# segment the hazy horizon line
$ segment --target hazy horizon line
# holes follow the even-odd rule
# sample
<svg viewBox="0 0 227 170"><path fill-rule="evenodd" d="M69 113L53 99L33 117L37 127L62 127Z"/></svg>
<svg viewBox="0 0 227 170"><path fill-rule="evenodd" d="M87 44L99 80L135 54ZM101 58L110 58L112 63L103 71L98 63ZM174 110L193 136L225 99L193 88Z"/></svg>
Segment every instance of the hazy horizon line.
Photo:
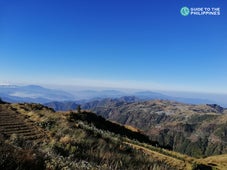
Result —
<svg viewBox="0 0 227 170"><path fill-rule="evenodd" d="M158 89L157 87L155 88L140 87L136 87L114 86L104 86L96 84L96 85L78 84L73 84L75 83L70 84L66 84L50 83L44 83L26 82L11 82L7 81L9 82L0 82L0 86L7 85L5 86L10 85L23 86L36 85L41 86L47 88L57 89L62 90L77 91L86 90L110 90L129 91L135 91L133 92L140 91L148 91L168 93L168 92L179 93L186 93L203 94L207 94L216 95L214 94L221 95L227 95L227 93L218 91L206 91L181 89L174 89L162 88Z"/></svg>

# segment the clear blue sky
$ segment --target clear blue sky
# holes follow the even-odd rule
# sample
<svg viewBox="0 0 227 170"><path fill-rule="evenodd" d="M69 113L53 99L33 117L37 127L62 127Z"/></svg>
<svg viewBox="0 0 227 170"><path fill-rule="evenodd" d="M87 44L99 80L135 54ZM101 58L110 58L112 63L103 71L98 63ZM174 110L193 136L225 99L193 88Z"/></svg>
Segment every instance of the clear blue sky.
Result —
<svg viewBox="0 0 227 170"><path fill-rule="evenodd" d="M15 83L40 84L71 85L102 86L114 87L175 90L216 92L227 93L227 2L222 0L129 0L17 0L0 0L0 83L8 82ZM195 7L221 7L221 16L192 16L182 17L179 11L182 6Z"/></svg>

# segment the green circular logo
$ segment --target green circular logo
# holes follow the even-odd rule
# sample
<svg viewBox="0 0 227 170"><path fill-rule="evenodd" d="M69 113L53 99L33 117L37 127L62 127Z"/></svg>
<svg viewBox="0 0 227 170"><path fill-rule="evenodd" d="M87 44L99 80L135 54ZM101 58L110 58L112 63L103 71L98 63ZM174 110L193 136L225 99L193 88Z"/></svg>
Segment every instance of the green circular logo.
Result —
<svg viewBox="0 0 227 170"><path fill-rule="evenodd" d="M184 16L188 16L190 12L190 9L187 7L182 7L180 11L180 13Z"/></svg>

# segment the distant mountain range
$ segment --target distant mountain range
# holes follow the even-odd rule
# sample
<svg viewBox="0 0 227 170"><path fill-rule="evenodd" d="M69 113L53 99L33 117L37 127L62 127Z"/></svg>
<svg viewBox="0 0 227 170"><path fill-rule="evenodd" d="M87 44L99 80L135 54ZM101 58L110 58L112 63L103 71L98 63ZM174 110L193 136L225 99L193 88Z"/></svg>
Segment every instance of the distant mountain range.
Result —
<svg viewBox="0 0 227 170"><path fill-rule="evenodd" d="M167 95L160 93L149 91L127 92L122 91L118 90L89 90L77 91L73 93L61 90L50 89L35 85L22 86L10 85L0 85L0 97L4 100L8 102L29 102L40 103L44 104L45 103L58 102L58 104L55 108L57 110L68 110L69 108L73 109L77 106L74 104L79 104L93 101L100 100L107 98L113 99L125 97L124 99L128 102L139 101L145 101L154 99L158 99L176 101L191 104L211 104L215 103L220 104L214 101L207 99L196 98L178 97ZM52 103L52 105L56 105L56 103ZM72 108L68 106L72 104ZM60 102L65 102L63 103L59 103Z"/></svg>
<svg viewBox="0 0 227 170"><path fill-rule="evenodd" d="M44 103L52 101L57 101L74 100L74 96L71 94L60 90L56 90L44 88L40 86L34 85L23 86L7 85L1 85L0 88L0 96L4 101L13 102L29 102L40 103Z"/></svg>

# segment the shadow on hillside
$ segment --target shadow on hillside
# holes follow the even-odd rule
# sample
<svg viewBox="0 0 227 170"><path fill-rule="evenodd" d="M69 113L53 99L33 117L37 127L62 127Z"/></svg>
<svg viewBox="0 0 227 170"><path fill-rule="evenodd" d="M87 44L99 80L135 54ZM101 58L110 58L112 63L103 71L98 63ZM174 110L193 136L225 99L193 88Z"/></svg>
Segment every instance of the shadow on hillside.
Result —
<svg viewBox="0 0 227 170"><path fill-rule="evenodd" d="M90 112L82 111L84 112L76 113L72 112L71 111L69 120L72 121L79 120L84 121L90 124L93 124L96 128L112 132L119 135L127 137L130 139L134 139L140 142L149 144L154 146L159 147L170 150L172 150L173 149L169 146L164 146L160 145L157 141L151 141L148 136L145 135L141 133L132 131L120 125L107 120L102 117Z"/></svg>

